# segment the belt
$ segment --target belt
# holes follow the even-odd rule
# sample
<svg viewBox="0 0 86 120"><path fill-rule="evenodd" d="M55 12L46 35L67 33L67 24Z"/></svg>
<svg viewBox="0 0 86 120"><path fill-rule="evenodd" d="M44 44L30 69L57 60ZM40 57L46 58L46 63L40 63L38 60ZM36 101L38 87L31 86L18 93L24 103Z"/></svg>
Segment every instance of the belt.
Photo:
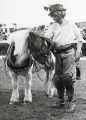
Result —
<svg viewBox="0 0 86 120"><path fill-rule="evenodd" d="M71 48L75 48L75 44L69 44L59 47L56 48L56 53L63 53L67 51L73 49Z"/></svg>

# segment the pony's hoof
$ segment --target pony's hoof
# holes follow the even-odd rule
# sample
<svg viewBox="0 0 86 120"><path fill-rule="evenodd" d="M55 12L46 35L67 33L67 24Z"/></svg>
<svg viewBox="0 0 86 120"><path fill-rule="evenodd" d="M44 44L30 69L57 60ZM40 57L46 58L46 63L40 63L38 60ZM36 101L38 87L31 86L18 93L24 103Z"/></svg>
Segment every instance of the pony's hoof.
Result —
<svg viewBox="0 0 86 120"><path fill-rule="evenodd" d="M55 96L53 95L48 95L48 98L53 98Z"/></svg>
<svg viewBox="0 0 86 120"><path fill-rule="evenodd" d="M53 98L54 96L54 95L46 93L44 94L49 98Z"/></svg>
<svg viewBox="0 0 86 120"><path fill-rule="evenodd" d="M27 104L31 104L33 102L29 101L24 101L24 105Z"/></svg>
<svg viewBox="0 0 86 120"><path fill-rule="evenodd" d="M10 100L9 105L15 105L19 104L19 101L11 101Z"/></svg>

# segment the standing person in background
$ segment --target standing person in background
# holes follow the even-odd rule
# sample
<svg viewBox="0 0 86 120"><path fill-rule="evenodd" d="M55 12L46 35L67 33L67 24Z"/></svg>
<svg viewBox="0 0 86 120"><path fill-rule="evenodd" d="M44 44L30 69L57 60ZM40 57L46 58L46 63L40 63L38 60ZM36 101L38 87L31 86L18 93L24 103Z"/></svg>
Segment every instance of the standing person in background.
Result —
<svg viewBox="0 0 86 120"><path fill-rule="evenodd" d="M73 103L74 91L74 84L76 77L76 70L75 61L79 60L81 51L82 43L83 39L76 25L71 23L65 19L66 14L66 10L63 6L62 4L53 4L55 5L51 5L48 7L44 7L45 10L49 11L49 15L54 21L54 22L50 24L47 28L41 35L48 38L49 38L53 39L49 41L52 47L52 49L50 50L54 51L54 52L56 59L56 64L54 80L55 86L57 88L59 100L57 106L58 107L60 108L65 107L65 108L67 112L71 112L75 110L75 106L76 106L74 102ZM68 99L67 98L67 103L65 106L64 94L66 88L66 92ZM77 43L76 48L76 54L74 48L75 42Z"/></svg>

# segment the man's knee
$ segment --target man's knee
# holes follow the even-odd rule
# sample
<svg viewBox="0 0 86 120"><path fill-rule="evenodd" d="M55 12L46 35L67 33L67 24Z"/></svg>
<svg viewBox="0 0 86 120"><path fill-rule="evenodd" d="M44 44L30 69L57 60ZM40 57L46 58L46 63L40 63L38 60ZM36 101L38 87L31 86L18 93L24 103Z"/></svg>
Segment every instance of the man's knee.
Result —
<svg viewBox="0 0 86 120"><path fill-rule="evenodd" d="M73 77L74 76L67 74L65 74L61 76L61 80L62 79L65 86L68 86L73 85L74 82Z"/></svg>
<svg viewBox="0 0 86 120"><path fill-rule="evenodd" d="M64 82L63 80L64 84L64 85L66 89L66 91L68 98L69 101L72 101L74 92L74 82L72 76L68 75L67 74L64 78Z"/></svg>
<svg viewBox="0 0 86 120"><path fill-rule="evenodd" d="M62 81L58 75L55 75L54 78L54 83L55 87L59 90L63 88L64 87L63 83L63 79Z"/></svg>

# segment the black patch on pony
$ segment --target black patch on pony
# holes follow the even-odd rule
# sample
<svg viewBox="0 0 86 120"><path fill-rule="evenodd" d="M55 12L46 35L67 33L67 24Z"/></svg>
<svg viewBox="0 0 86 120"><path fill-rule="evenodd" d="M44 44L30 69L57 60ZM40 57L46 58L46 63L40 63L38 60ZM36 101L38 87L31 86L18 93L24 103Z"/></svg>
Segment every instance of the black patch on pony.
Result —
<svg viewBox="0 0 86 120"><path fill-rule="evenodd" d="M30 32L29 35L29 40L30 42L29 47L32 55L35 60L39 63L46 66L46 68L51 69L55 68L54 67L53 63L51 59L50 44L48 41L51 41L49 39L41 36L33 32ZM41 42L41 44L39 47L39 42L36 47L35 42L37 42L37 41Z"/></svg>

